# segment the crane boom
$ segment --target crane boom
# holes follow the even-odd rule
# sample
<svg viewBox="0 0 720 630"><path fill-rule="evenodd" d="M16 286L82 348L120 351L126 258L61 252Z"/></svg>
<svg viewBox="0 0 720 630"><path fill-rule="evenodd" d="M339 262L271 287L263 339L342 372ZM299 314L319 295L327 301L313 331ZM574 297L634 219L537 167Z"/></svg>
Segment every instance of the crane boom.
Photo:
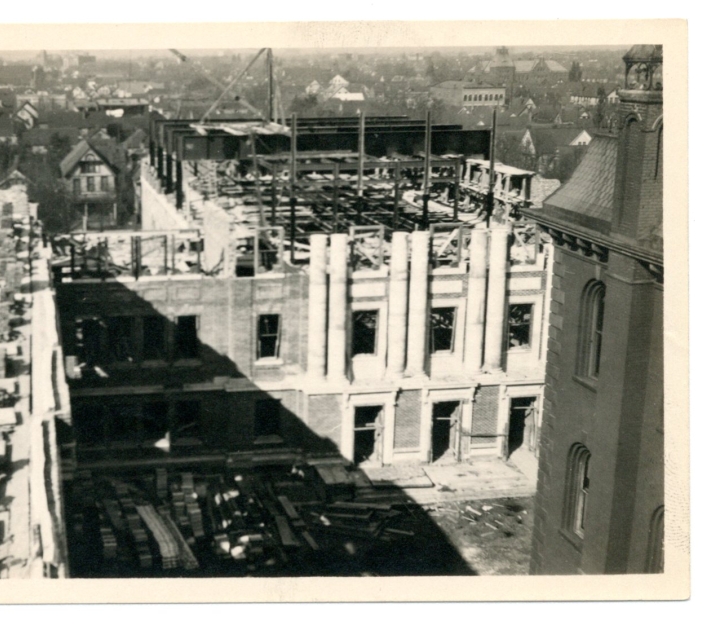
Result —
<svg viewBox="0 0 720 630"><path fill-rule="evenodd" d="M177 49L168 49L174 55L182 62L187 63L189 67L201 75L222 91L221 99L219 99L213 109L219 104L220 100L226 96L228 91L226 85L201 65L193 61ZM240 90L233 92L237 101L251 111L257 116L264 118L263 113L248 102L243 98ZM237 78L231 81L230 88L237 80Z"/></svg>

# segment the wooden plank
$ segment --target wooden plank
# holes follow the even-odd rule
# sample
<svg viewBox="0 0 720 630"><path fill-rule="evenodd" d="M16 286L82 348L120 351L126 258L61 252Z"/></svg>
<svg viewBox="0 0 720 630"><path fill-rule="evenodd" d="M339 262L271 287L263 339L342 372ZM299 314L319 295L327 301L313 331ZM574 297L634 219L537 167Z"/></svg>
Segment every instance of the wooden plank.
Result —
<svg viewBox="0 0 720 630"><path fill-rule="evenodd" d="M314 551L318 551L320 548L319 546L308 531L303 531L301 534L308 544Z"/></svg>
<svg viewBox="0 0 720 630"><path fill-rule="evenodd" d="M276 516L275 521L283 546L290 547L298 547L300 544L291 529L286 518L281 516Z"/></svg>
<svg viewBox="0 0 720 630"><path fill-rule="evenodd" d="M277 499L290 519L295 520L300 518L300 516L293 505L291 501L285 496L281 495L282 496L277 496Z"/></svg>

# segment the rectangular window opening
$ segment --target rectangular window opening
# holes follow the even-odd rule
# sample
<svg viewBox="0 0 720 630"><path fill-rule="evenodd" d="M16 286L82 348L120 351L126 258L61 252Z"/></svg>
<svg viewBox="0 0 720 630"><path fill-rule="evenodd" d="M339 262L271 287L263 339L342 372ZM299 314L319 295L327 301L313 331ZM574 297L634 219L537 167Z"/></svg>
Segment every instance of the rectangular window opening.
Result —
<svg viewBox="0 0 720 630"><path fill-rule="evenodd" d="M280 429L281 401L270 398L255 401L254 432L255 437L263 437L275 435L280 435Z"/></svg>
<svg viewBox="0 0 720 630"><path fill-rule="evenodd" d="M270 358L280 358L280 314L265 314L258 317L257 346L257 359Z"/></svg>
<svg viewBox="0 0 720 630"><path fill-rule="evenodd" d="M166 319L160 316L149 316L143 318L143 360L163 360L166 356Z"/></svg>
<svg viewBox="0 0 720 630"><path fill-rule="evenodd" d="M508 325L508 349L526 349L530 347L531 341L531 332L533 304L514 304L509 306Z"/></svg>
<svg viewBox="0 0 720 630"><path fill-rule="evenodd" d="M133 329L133 318L128 316L116 316L108 318L108 328L109 352L111 360L115 362L132 362L134 358L133 355L133 341L132 337Z"/></svg>
<svg viewBox="0 0 720 630"><path fill-rule="evenodd" d="M182 440L197 441L201 441L201 405L199 400L184 400L176 402L174 423L171 430L172 441Z"/></svg>
<svg viewBox="0 0 720 630"><path fill-rule="evenodd" d="M199 343L197 331L197 327L198 321L196 316L178 316L175 327L175 351L177 359L193 359L198 357L199 353Z"/></svg>
<svg viewBox="0 0 720 630"><path fill-rule="evenodd" d="M374 355L377 351L377 327L379 314L378 310L361 310L352 312L352 356L361 355Z"/></svg>
<svg viewBox="0 0 720 630"><path fill-rule="evenodd" d="M431 310L430 334L431 353L444 352L452 352L454 348L455 329L456 315L457 311L456 307L436 307Z"/></svg>

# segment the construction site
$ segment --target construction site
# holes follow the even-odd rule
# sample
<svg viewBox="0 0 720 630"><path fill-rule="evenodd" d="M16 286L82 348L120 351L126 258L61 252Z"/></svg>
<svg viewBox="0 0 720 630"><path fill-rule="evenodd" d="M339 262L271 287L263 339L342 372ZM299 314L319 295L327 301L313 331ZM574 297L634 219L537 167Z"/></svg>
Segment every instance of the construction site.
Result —
<svg viewBox="0 0 720 630"><path fill-rule="evenodd" d="M70 574L78 577L193 575L424 575L525 572L522 558L507 565L479 565L468 558L485 544L507 557L506 541L529 537L542 407L552 247L522 212L533 205L533 174L494 161L492 132L399 117L289 118L276 114L271 62L267 115L250 120L211 120L212 110L198 120L151 120L150 148L141 176L141 228L134 231L74 232L45 239L52 252L49 278L58 313L58 334L71 411L58 420ZM472 528L474 534L459 544L450 530Z"/></svg>

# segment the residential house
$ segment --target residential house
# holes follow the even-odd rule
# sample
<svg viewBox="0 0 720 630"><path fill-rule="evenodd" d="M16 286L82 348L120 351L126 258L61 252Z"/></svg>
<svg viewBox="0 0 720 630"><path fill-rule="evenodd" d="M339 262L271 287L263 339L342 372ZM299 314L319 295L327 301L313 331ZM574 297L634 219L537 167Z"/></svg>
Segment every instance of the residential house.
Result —
<svg viewBox="0 0 720 630"><path fill-rule="evenodd" d="M322 89L321 84L317 80L313 80L305 89L305 95L315 95L319 94Z"/></svg>
<svg viewBox="0 0 720 630"><path fill-rule="evenodd" d="M547 177L560 176L556 172L562 161L576 163L577 159L582 152L581 147L587 146L593 138L586 129L562 128L530 128L525 131L521 140L521 149L525 159L525 167L534 170Z"/></svg>
<svg viewBox="0 0 720 630"><path fill-rule="evenodd" d="M114 141L94 137L78 142L60 164L61 176L76 207L82 208L83 221L82 226L83 230L110 227L118 225L118 210L119 194L125 182L125 157L122 148Z"/></svg>
<svg viewBox="0 0 720 630"><path fill-rule="evenodd" d="M15 118L21 122L26 129L30 129L36 126L36 124L39 118L39 113L36 107L25 100L20 106L14 114Z"/></svg>

